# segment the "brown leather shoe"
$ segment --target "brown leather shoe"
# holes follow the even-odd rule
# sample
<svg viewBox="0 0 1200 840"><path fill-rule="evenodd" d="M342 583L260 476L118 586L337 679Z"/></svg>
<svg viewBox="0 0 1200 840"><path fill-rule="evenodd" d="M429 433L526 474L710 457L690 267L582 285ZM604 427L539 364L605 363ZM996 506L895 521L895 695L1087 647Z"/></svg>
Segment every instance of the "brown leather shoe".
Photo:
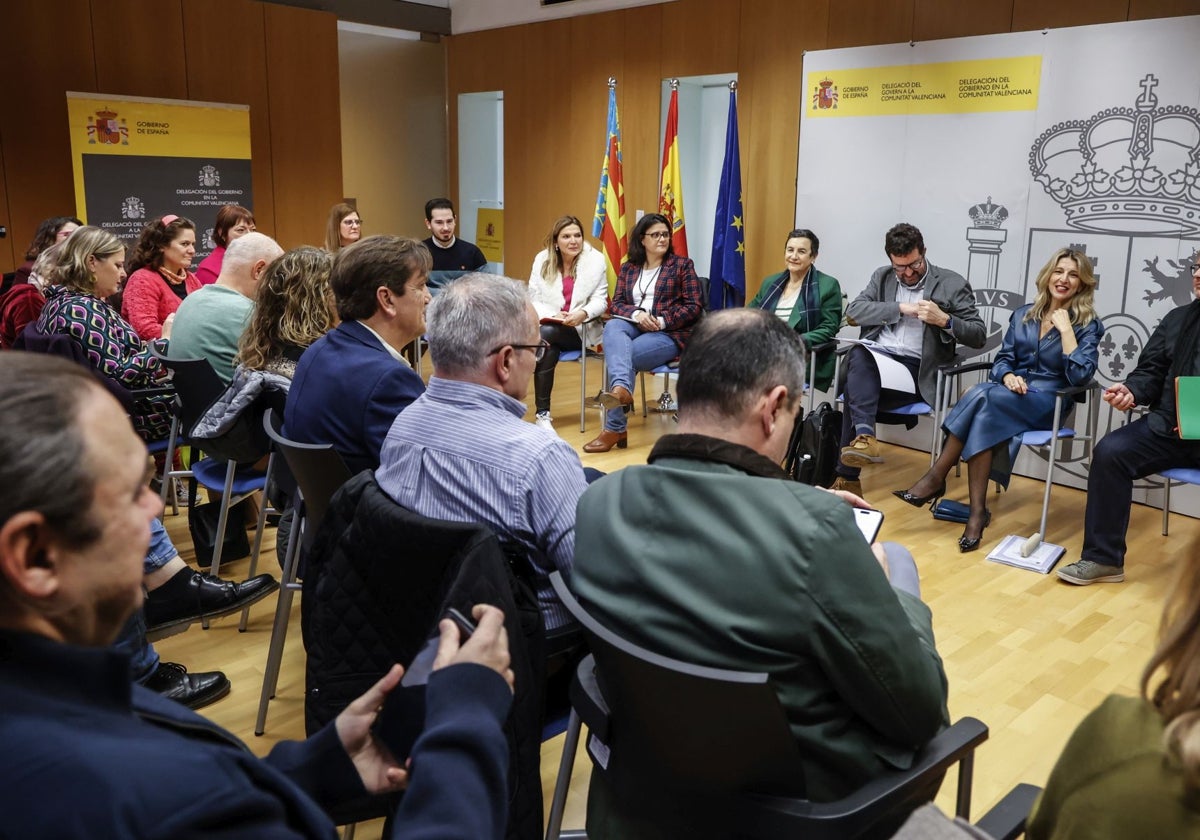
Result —
<svg viewBox="0 0 1200 840"><path fill-rule="evenodd" d="M607 430L603 430L597 437L583 446L584 451L590 453L597 453L608 452L615 446L619 449L626 449L628 444L627 432L618 432Z"/></svg>
<svg viewBox="0 0 1200 840"><path fill-rule="evenodd" d="M623 386L616 386L608 391L602 391L597 399L606 409L610 409L625 406L632 406L634 401L632 393L628 389Z"/></svg>

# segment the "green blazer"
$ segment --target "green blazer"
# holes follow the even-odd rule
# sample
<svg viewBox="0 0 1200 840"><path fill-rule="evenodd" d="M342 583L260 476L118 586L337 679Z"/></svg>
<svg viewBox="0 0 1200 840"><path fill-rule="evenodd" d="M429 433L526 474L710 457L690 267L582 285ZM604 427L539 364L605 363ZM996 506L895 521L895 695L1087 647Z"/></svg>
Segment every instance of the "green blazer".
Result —
<svg viewBox="0 0 1200 840"><path fill-rule="evenodd" d="M807 349L832 340L839 331L842 320L842 292L838 280L812 267L788 319L788 324L801 335ZM764 279L758 293L748 306L773 311L788 280L788 271ZM821 391L829 390L834 376L835 352L831 349L817 353L814 388Z"/></svg>

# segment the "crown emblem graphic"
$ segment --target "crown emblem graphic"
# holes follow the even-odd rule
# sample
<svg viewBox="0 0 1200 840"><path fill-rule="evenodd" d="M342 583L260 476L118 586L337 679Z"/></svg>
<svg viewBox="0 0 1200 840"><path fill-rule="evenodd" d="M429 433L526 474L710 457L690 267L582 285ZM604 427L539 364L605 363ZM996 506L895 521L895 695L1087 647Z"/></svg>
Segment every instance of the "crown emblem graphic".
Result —
<svg viewBox="0 0 1200 840"><path fill-rule="evenodd" d="M1142 89L1133 106L1108 108L1085 120L1072 120L1053 125L1034 142L1028 160L1033 179L1064 209L1067 224L1077 229L1128 234L1187 234L1200 232L1200 110L1182 106L1159 106L1154 90L1159 81L1150 73L1139 82Z"/></svg>
<svg viewBox="0 0 1200 840"><path fill-rule="evenodd" d="M988 196L986 201L975 205L968 210L968 215L975 228L988 228L997 229L1001 227L1009 215L1007 208L992 201L992 197Z"/></svg>

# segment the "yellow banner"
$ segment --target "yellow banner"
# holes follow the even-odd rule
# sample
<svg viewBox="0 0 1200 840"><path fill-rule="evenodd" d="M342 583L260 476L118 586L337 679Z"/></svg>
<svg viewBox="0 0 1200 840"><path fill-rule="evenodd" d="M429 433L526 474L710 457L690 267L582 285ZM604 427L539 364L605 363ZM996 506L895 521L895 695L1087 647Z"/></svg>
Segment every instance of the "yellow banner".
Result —
<svg viewBox="0 0 1200 840"><path fill-rule="evenodd" d="M248 106L88 94L67 92L72 149L78 152L148 156L210 157L248 160L251 156Z"/></svg>
<svg viewBox="0 0 1200 840"><path fill-rule="evenodd" d="M1035 110L1037 106L1042 60L1040 55L1003 58L809 72L806 79L805 115L809 117L831 117L993 112Z"/></svg>
<svg viewBox="0 0 1200 840"><path fill-rule="evenodd" d="M490 263L503 263L504 224L503 209L478 208L477 213L477 223L476 244Z"/></svg>

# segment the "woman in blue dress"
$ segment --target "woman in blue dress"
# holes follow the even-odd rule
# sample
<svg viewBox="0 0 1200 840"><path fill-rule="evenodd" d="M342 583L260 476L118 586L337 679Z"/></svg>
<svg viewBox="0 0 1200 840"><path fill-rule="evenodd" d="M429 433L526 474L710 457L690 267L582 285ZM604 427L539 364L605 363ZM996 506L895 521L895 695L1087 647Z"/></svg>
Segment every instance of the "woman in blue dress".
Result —
<svg viewBox="0 0 1200 840"><path fill-rule="evenodd" d="M1055 253L1037 276L1035 301L1014 311L988 380L971 388L950 413L942 425L947 437L939 459L910 489L893 493L910 504L920 507L945 495L947 474L961 458L967 461L970 516L958 545L963 553L977 549L991 517L985 506L988 480L995 480L1007 487L1021 432L1052 428L1056 389L1090 383L1097 367L1098 345L1105 329L1094 311L1095 278L1090 260L1081 252L1064 247Z"/></svg>

